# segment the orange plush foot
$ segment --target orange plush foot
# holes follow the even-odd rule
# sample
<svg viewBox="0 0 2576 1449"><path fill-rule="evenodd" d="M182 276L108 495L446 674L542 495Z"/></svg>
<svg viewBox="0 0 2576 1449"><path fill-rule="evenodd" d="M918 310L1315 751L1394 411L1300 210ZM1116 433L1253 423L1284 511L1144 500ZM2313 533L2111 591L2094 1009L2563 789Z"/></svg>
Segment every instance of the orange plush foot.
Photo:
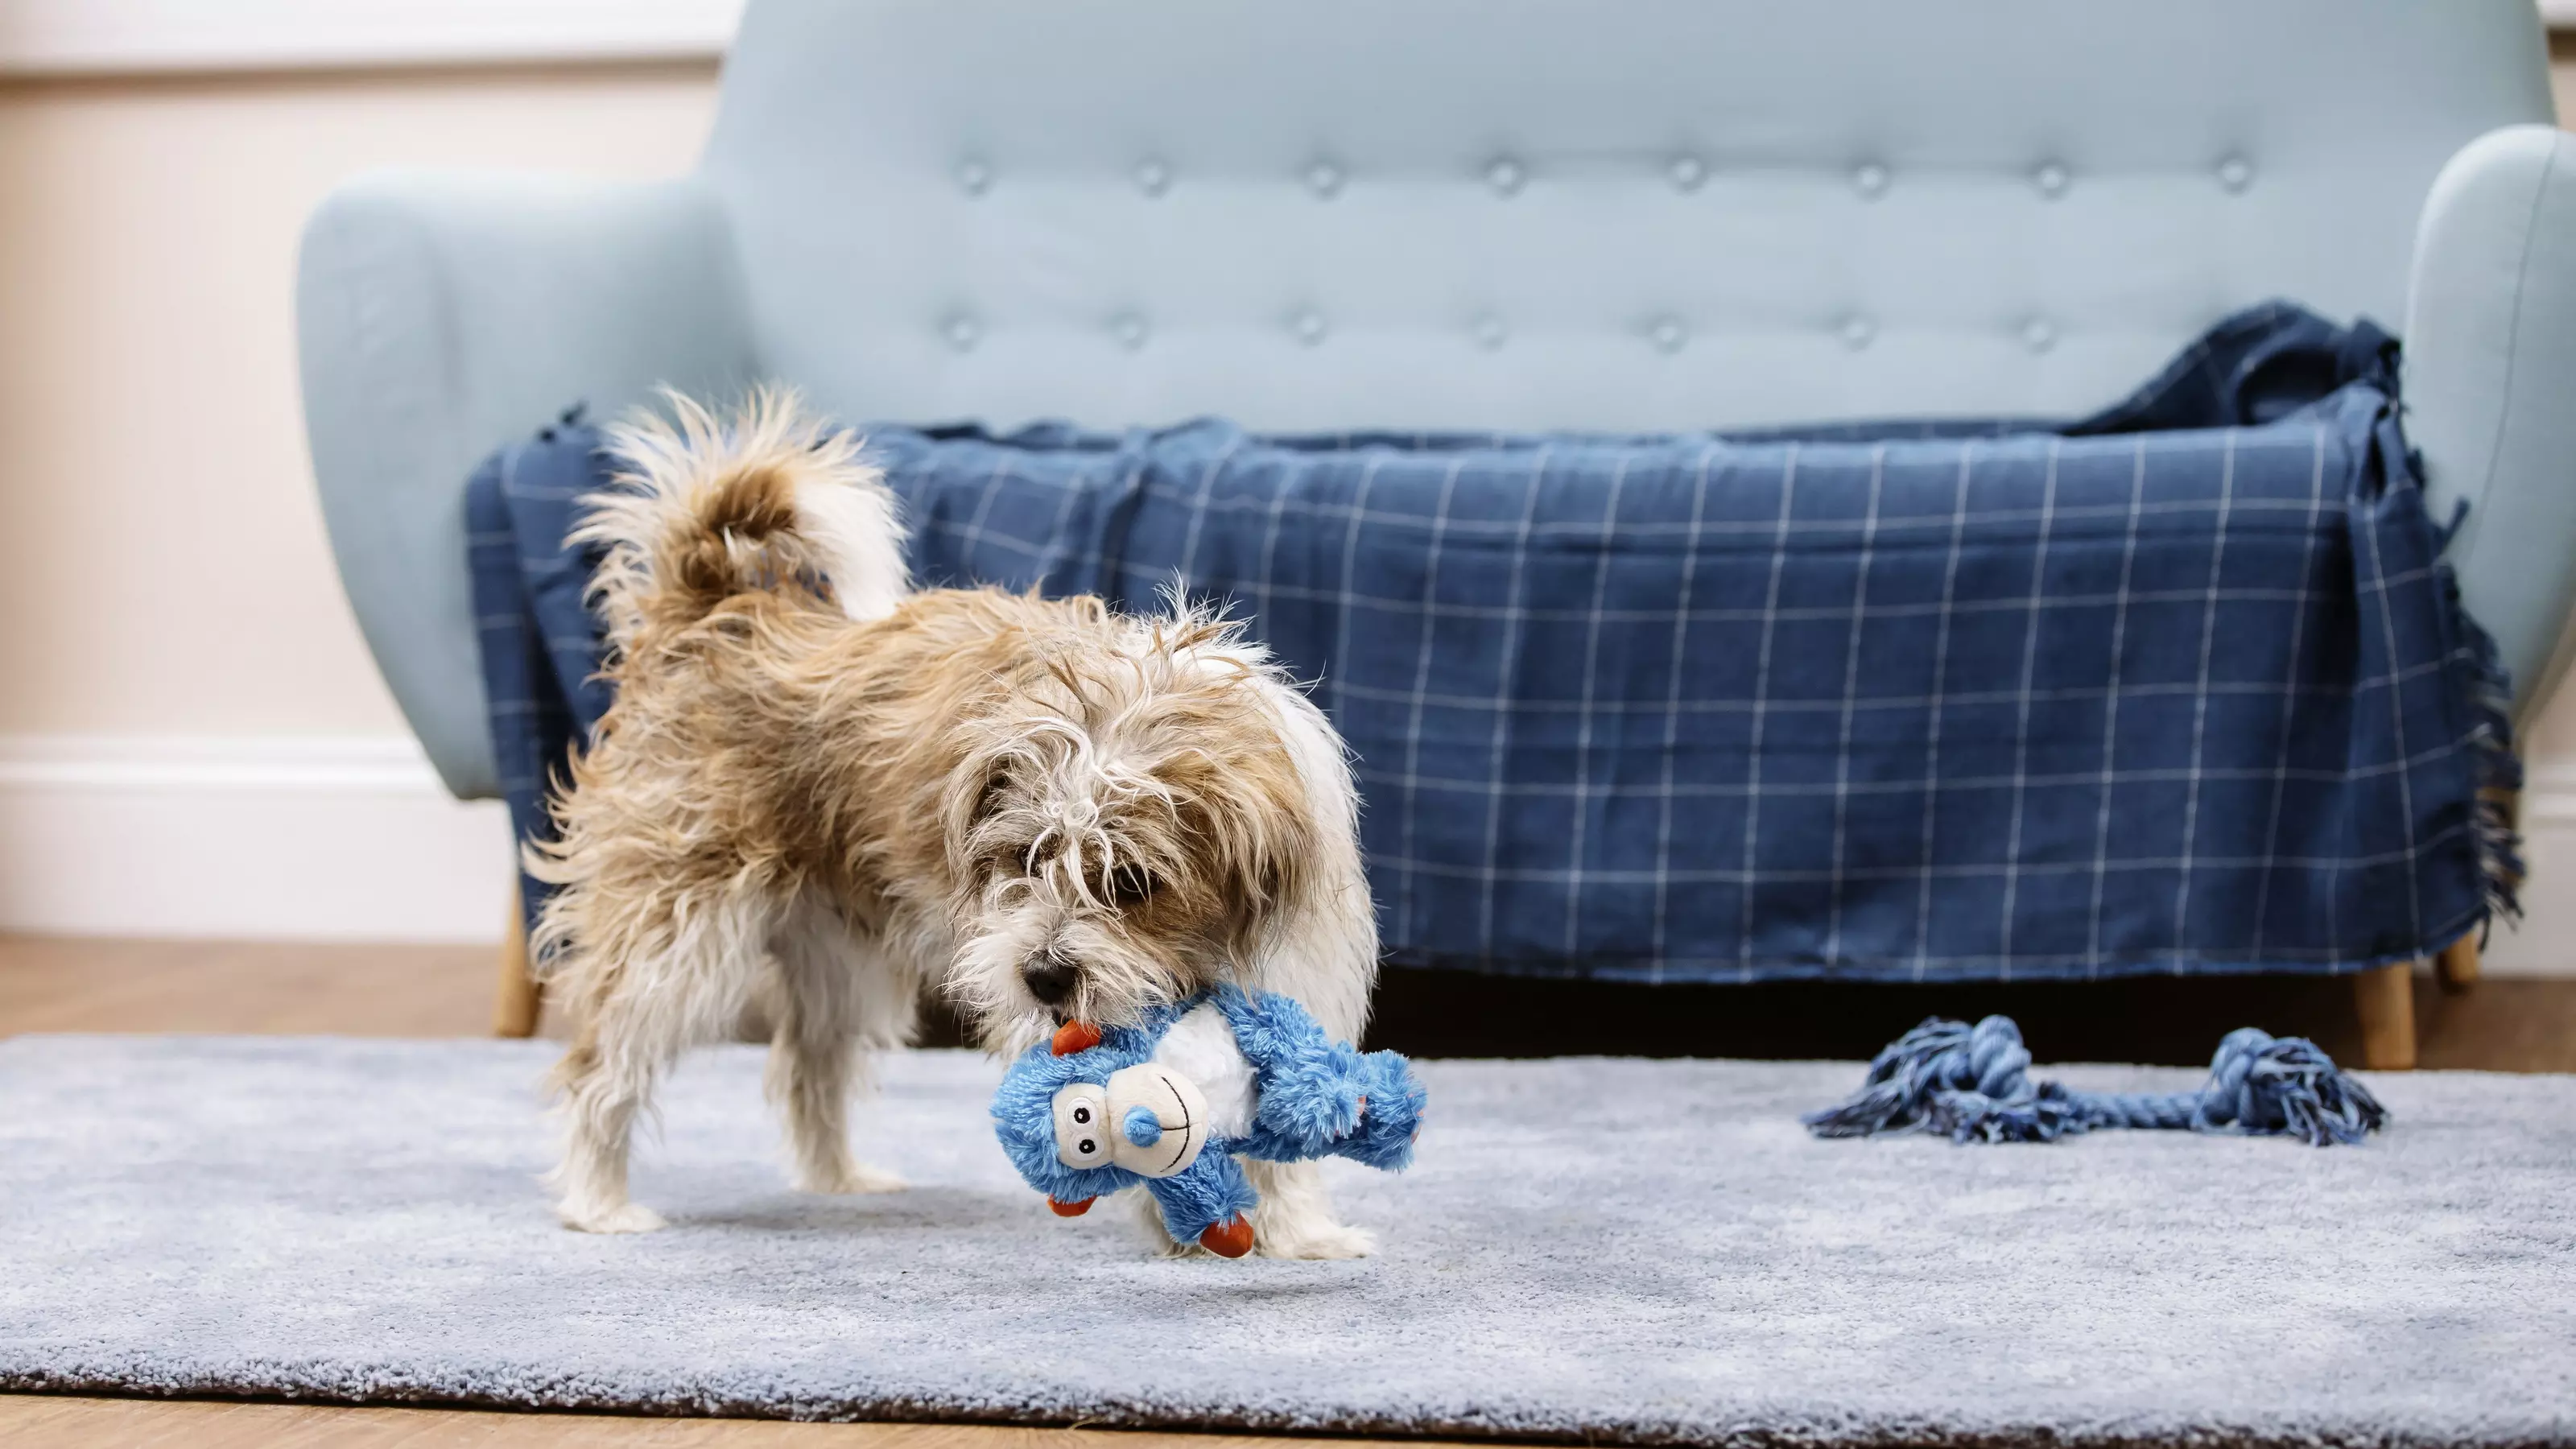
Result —
<svg viewBox="0 0 2576 1449"><path fill-rule="evenodd" d="M1052 1212L1061 1217L1076 1217L1087 1213L1095 1199L1087 1198L1068 1203L1048 1197L1048 1204Z"/></svg>
<svg viewBox="0 0 2576 1449"><path fill-rule="evenodd" d="M1247 1217L1238 1215L1227 1223L1211 1226L1200 1235L1199 1243L1211 1252L1226 1258L1239 1258L1249 1253L1254 1245L1254 1230Z"/></svg>

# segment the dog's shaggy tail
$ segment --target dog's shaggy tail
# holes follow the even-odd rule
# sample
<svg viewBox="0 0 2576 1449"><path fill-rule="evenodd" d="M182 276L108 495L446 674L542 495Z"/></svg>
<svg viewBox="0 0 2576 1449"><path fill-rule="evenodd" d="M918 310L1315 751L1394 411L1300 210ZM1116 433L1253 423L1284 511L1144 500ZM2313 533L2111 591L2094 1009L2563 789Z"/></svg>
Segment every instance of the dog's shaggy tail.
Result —
<svg viewBox="0 0 2576 1449"><path fill-rule="evenodd" d="M590 496L572 542L606 545L591 588L615 649L625 652L648 629L686 626L744 592L829 588L828 598L850 619L884 617L910 590L896 503L879 470L860 461L861 439L807 419L791 393L764 387L729 418L720 419L687 397L665 393L670 415L644 414L607 430L606 447L619 466L616 487Z"/></svg>

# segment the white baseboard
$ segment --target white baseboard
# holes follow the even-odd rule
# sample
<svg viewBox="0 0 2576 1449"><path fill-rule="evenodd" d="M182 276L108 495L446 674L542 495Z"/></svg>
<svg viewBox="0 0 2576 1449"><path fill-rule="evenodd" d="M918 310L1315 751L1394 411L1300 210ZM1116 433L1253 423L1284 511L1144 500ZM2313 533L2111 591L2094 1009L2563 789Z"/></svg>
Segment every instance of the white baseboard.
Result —
<svg viewBox="0 0 2576 1449"><path fill-rule="evenodd" d="M0 932L141 937L479 942L498 939L510 882L509 827L495 802L460 803L447 796L415 744L404 737L264 737L230 738L0 737ZM2576 761L2535 771L2524 799L2523 827L2531 873L2520 930L2496 929L2485 960L2498 976L2576 976L2576 894L2557 883L2576 879Z"/></svg>
<svg viewBox="0 0 2576 1449"><path fill-rule="evenodd" d="M418 747L406 737L293 737L208 738L0 737L0 932L131 937L464 942L497 941L506 913L511 874L507 820L497 802L458 803L445 793Z"/></svg>
<svg viewBox="0 0 2576 1449"><path fill-rule="evenodd" d="M2484 970L2498 976L2576 977L2576 857L2576 761L2557 761L2531 771L2523 797L2521 822L2528 877L2519 895L2526 914L2518 928L2495 927L2484 955Z"/></svg>

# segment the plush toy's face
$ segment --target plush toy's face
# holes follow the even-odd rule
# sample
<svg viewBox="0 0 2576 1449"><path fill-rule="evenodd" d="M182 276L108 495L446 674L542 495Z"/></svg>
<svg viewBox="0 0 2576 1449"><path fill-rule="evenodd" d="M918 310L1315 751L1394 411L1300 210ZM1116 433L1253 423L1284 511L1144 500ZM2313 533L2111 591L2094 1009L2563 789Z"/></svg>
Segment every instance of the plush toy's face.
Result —
<svg viewBox="0 0 2576 1449"><path fill-rule="evenodd" d="M1087 1169L1113 1165L1147 1178L1171 1177L1185 1171L1198 1157L1207 1140L1210 1113L1199 1089L1187 1078L1154 1063L1142 1063L1110 1073L1106 1083L1072 1082L1058 1089L1052 1101L1057 1160L1068 1168Z"/></svg>

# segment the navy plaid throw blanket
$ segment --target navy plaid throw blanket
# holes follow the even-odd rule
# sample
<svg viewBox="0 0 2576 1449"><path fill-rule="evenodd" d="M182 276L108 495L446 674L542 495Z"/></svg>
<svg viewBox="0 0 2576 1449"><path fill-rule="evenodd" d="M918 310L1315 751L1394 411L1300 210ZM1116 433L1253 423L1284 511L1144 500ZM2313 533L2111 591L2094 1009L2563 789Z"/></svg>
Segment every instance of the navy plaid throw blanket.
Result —
<svg viewBox="0 0 2576 1449"><path fill-rule="evenodd" d="M1366 852L1387 951L1404 963L1649 980L2066 978L2139 972L2348 971L2437 949L2509 903L2511 837L2479 793L2513 773L2492 653L2459 608L2397 419L2393 342L2276 304L2229 319L2132 398L2084 422L1848 426L1746 435L1256 437L1222 421L1124 433L876 428L870 445L906 504L920 580L1094 594L1142 610L1173 582L1225 601L1315 692L1356 753ZM589 562L560 546L579 496L604 485L594 431L572 418L487 462L469 488L477 608L503 784L521 832L542 832L548 774L610 705L583 596Z"/></svg>

